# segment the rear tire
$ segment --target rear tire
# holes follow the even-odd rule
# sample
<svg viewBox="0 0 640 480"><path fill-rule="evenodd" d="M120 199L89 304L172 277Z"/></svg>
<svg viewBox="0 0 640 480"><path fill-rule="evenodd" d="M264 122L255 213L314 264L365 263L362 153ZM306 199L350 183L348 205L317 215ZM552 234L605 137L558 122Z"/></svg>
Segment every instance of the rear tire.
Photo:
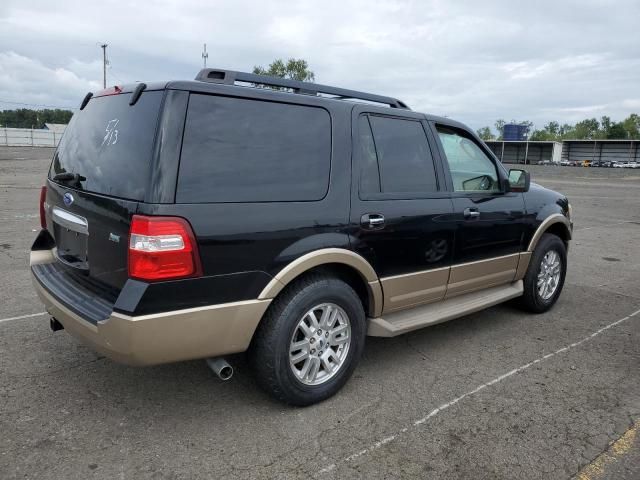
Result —
<svg viewBox="0 0 640 480"><path fill-rule="evenodd" d="M520 304L526 310L535 313L542 313L548 311L555 303L561 293L564 284L567 268L567 251L564 242L556 235L545 233L540 239L532 255L528 269L524 279L524 292Z"/></svg>
<svg viewBox="0 0 640 480"><path fill-rule="evenodd" d="M299 406L310 405L329 398L342 388L353 372L361 356L365 344L366 322L363 306L357 294L347 283L327 275L309 274L297 280L283 291L272 303L256 331L249 350L249 360L258 384L272 396L286 403Z"/></svg>

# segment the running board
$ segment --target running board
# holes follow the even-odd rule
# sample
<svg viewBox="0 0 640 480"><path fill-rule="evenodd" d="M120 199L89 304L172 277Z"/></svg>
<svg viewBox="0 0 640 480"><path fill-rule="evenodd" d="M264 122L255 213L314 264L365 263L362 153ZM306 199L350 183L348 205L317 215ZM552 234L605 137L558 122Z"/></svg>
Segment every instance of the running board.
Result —
<svg viewBox="0 0 640 480"><path fill-rule="evenodd" d="M517 297L523 295L523 280L513 283L456 296L445 300L389 314L382 317L370 318L367 335L382 337L392 337L428 326L443 322L472 313Z"/></svg>

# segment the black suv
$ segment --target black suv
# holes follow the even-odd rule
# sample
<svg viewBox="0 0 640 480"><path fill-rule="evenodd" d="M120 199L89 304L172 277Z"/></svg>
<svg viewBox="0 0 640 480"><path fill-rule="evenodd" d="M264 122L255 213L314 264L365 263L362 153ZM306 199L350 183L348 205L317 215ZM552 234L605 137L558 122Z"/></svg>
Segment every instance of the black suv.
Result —
<svg viewBox="0 0 640 480"><path fill-rule="evenodd" d="M390 337L451 319L518 297L527 310L540 313L550 308L561 294L567 266L567 247L572 233L571 208L565 196L531 183L525 170L507 170L469 128L452 120L414 112L398 99L326 86L231 71L203 69L194 80L115 87L86 96L55 153L40 203L42 229L32 246L31 265L35 288L49 311L53 330L64 328L110 358L133 365L150 365L205 357L222 379L233 372L222 356L247 351L258 383L280 400L301 406L330 397L347 381L362 354L366 335Z"/></svg>

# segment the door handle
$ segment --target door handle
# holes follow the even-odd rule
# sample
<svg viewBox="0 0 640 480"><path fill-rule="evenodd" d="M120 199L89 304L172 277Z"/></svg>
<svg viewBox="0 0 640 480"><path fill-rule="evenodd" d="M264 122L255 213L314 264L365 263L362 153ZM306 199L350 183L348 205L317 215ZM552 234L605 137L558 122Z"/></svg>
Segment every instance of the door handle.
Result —
<svg viewBox="0 0 640 480"><path fill-rule="evenodd" d="M385 220L383 215L379 214L364 214L361 218L361 226L371 229L376 229L383 228L385 224Z"/></svg>
<svg viewBox="0 0 640 480"><path fill-rule="evenodd" d="M465 208L464 213L464 218L467 219L476 219L480 217L480 213L477 208Z"/></svg>

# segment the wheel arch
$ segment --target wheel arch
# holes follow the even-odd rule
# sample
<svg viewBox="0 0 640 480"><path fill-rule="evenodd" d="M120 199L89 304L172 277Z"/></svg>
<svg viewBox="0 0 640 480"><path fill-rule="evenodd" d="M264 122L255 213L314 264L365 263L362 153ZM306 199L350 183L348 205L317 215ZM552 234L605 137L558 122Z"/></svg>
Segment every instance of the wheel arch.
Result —
<svg viewBox="0 0 640 480"><path fill-rule="evenodd" d="M352 285L363 301L368 316L375 317L381 315L383 303L382 288L378 277L372 266L361 256L349 250L338 248L327 248L307 253L299 257L288 264L278 272L262 291L257 299L273 299L289 284L303 274L313 271L327 271L331 272L348 283Z"/></svg>
<svg viewBox="0 0 640 480"><path fill-rule="evenodd" d="M562 214L558 213L555 213L543 220L536 230L528 246L527 251L530 252L534 251L540 239L544 233L551 233L561 238L567 246L572 237L570 221Z"/></svg>

